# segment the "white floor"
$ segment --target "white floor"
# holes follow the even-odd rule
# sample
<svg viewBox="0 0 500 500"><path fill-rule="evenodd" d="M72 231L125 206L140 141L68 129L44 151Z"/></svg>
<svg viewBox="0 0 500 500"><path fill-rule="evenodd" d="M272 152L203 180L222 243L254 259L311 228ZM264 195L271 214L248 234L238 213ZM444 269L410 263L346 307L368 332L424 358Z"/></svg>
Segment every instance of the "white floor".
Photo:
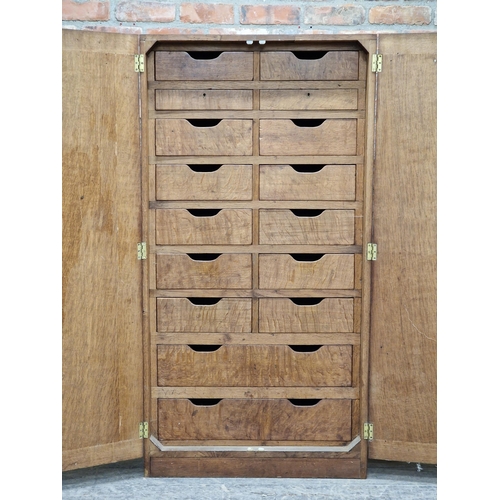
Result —
<svg viewBox="0 0 500 500"><path fill-rule="evenodd" d="M258 500L296 500L305 499L322 500L326 499L347 500L435 500L437 496L437 466L427 465L374 461L369 462L367 480L327 479L258 479L164 478L144 478L142 459L93 468L64 472L62 479L62 499L117 500Z"/></svg>

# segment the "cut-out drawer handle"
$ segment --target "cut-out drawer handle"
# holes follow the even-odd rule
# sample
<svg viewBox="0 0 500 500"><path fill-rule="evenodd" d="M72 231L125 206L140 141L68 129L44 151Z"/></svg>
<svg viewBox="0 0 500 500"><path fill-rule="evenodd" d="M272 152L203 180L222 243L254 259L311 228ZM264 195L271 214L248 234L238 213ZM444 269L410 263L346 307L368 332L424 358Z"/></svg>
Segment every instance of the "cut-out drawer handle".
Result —
<svg viewBox="0 0 500 500"><path fill-rule="evenodd" d="M192 216L197 217L212 217L217 215L221 210L222 209L187 209L187 210Z"/></svg>
<svg viewBox="0 0 500 500"><path fill-rule="evenodd" d="M325 166L326 165L315 165L306 164L302 165L290 165L290 167L294 170L299 173L316 173L322 170Z"/></svg>
<svg viewBox="0 0 500 500"><path fill-rule="evenodd" d="M321 298L305 297L303 298L289 298L295 305L302 306L306 306L317 305L322 301L325 299Z"/></svg>
<svg viewBox="0 0 500 500"><path fill-rule="evenodd" d="M324 212L324 210L306 209L290 209L291 212L297 217L316 217L320 215Z"/></svg>
<svg viewBox="0 0 500 500"><path fill-rule="evenodd" d="M218 125L222 120L223 119L187 119L188 122L193 126L199 128L203 128L214 127Z"/></svg>
<svg viewBox="0 0 500 500"><path fill-rule="evenodd" d="M221 345L188 345L188 347L192 350L196 352L214 352L221 348L223 346Z"/></svg>
<svg viewBox="0 0 500 500"><path fill-rule="evenodd" d="M292 53L297 59L304 60L318 60L324 57L327 53L327 51L292 51Z"/></svg>
<svg viewBox="0 0 500 500"><path fill-rule="evenodd" d="M196 261L201 261L205 262L210 261L214 261L222 255L223 254L217 253L219 254L213 253L214 254L206 253L201 253L199 254L187 254L190 259Z"/></svg>
<svg viewBox="0 0 500 500"><path fill-rule="evenodd" d="M318 351L323 346L319 345L289 345L288 347L295 352L300 353L310 353Z"/></svg>
<svg viewBox="0 0 500 500"><path fill-rule="evenodd" d="M300 407L310 407L315 406L321 401L323 401L320 399L288 399L288 400L292 405Z"/></svg>
<svg viewBox="0 0 500 500"><path fill-rule="evenodd" d="M222 167L222 165L210 164L206 164L204 165L186 165L194 172L199 173L214 172L218 170Z"/></svg>
<svg viewBox="0 0 500 500"><path fill-rule="evenodd" d="M207 407L214 406L218 405L222 399L218 399L198 398L188 398L191 403L195 406L203 406Z"/></svg>
<svg viewBox="0 0 500 500"><path fill-rule="evenodd" d="M316 262L320 260L325 254L290 254L291 257L295 260L301 262Z"/></svg>
<svg viewBox="0 0 500 500"><path fill-rule="evenodd" d="M321 125L325 122L325 119L291 119L291 120L297 127L312 128L317 127Z"/></svg>
<svg viewBox="0 0 500 500"><path fill-rule="evenodd" d="M198 297L189 297L188 300L194 305L204 305L209 306L217 304L223 298L218 298Z"/></svg>
<svg viewBox="0 0 500 500"><path fill-rule="evenodd" d="M188 51L187 53L192 59L199 60L212 60L218 58L222 53L222 51Z"/></svg>

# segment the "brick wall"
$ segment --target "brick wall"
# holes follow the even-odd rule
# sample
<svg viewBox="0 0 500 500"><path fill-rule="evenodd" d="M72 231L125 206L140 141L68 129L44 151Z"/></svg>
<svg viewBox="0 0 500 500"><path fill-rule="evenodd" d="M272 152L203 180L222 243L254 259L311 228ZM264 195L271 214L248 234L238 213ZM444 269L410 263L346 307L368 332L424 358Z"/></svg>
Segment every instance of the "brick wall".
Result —
<svg viewBox="0 0 500 500"><path fill-rule="evenodd" d="M354 0L348 1L298 0L294 1L276 0L194 1L168 0L62 0L62 10L63 28L72 29L147 34L317 34L373 32L408 32L437 31L436 0Z"/></svg>

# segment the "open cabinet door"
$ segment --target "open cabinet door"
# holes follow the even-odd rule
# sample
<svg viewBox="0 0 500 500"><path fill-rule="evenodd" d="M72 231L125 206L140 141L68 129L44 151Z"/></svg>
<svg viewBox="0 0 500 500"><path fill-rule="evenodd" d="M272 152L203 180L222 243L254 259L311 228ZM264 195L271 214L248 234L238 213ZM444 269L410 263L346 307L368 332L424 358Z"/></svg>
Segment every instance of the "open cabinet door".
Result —
<svg viewBox="0 0 500 500"><path fill-rule="evenodd" d="M139 42L136 36L63 30L63 250L63 339L62 343L63 393L63 471L134 458L142 456L142 441L139 437L138 427L143 415L142 327L142 262L137 259L137 243L141 241L141 193L138 74L134 72L134 56Z"/></svg>
<svg viewBox="0 0 500 500"><path fill-rule="evenodd" d="M378 115L376 125L376 155L374 171L373 216L373 241L378 244L378 259L373 263L370 353L369 419L374 426L374 439L369 445L369 458L413 462L436 463L436 356L437 346L436 289L436 171L437 154L436 134L436 34L412 34L408 35L380 35L380 52L383 56L383 67L378 79Z"/></svg>

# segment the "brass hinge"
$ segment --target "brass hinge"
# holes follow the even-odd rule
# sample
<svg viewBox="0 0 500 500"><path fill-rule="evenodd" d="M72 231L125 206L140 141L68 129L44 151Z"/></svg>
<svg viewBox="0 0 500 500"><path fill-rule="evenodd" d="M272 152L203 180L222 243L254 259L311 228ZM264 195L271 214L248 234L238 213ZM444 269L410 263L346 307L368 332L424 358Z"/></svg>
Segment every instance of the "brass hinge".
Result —
<svg viewBox="0 0 500 500"><path fill-rule="evenodd" d="M380 73L382 70L382 55L380 54L373 54L372 57L372 72L376 73Z"/></svg>
<svg viewBox="0 0 500 500"><path fill-rule="evenodd" d="M145 438L145 439L149 437L148 430L148 422L140 422L139 425L139 438Z"/></svg>
<svg viewBox="0 0 500 500"><path fill-rule="evenodd" d="M373 243L368 243L367 246L367 260L369 261L373 261L377 260L377 244Z"/></svg>
<svg viewBox="0 0 500 500"><path fill-rule="evenodd" d="M141 243L137 243L137 259L140 260L146 260L147 258L147 249L146 242L139 242Z"/></svg>
<svg viewBox="0 0 500 500"><path fill-rule="evenodd" d="M134 56L135 64L135 72L144 72L144 55L142 54L137 54Z"/></svg>
<svg viewBox="0 0 500 500"><path fill-rule="evenodd" d="M363 430L363 437L365 440L372 441L373 439L374 432L373 431L373 424L369 423L364 423Z"/></svg>

